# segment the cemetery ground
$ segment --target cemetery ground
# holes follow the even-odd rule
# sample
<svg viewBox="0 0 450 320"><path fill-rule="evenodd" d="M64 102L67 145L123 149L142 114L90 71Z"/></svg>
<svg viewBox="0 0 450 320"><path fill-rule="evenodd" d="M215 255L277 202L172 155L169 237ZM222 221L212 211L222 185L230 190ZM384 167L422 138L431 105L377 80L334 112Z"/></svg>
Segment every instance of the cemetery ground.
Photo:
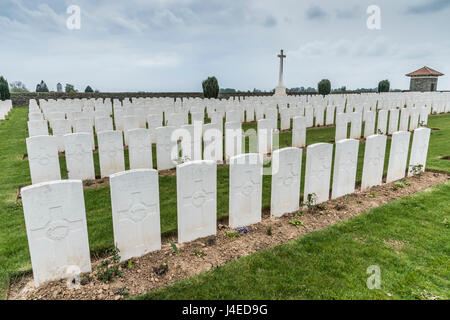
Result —
<svg viewBox="0 0 450 320"><path fill-rule="evenodd" d="M289 243L253 254L165 289L147 294L147 298L360 298L428 298L437 297L448 298L449 281L446 277L449 248L448 226L450 201L449 196L450 186L448 182L431 189L387 204L348 221L308 235ZM26 123L28 108L14 108L6 121L0 122L0 161L2 168L0 175L0 266L1 296L7 298L9 286L31 275L31 268L22 209L18 190L31 183L26 155L25 139L27 135ZM106 179L98 179L100 183L85 189L85 197L90 247L94 262L113 248L112 220L109 189ZM418 179L431 185L445 182L450 171L450 152L448 143L450 136L450 115L430 116L429 127L433 128L426 169L441 172L437 177L432 173L427 173ZM176 176L164 173L159 180L160 187L161 227L163 235L169 238L176 235ZM378 205L419 190L420 183L414 178L404 180L401 186L396 183L386 185L379 188L391 188L375 196ZM217 172L218 190L217 195L218 218L224 225L228 210L228 167L219 167ZM281 243L316 229L308 227L307 215L296 217L285 217L284 236L280 236ZM367 290L364 279L368 277L365 273L368 265L393 265L382 278L388 286L380 290ZM334 126L307 130L307 145L318 142L334 142ZM363 207L364 199L351 197L354 207L348 203L348 211L355 215L368 210L371 206ZM263 210L267 211L270 206L270 176L265 176L263 187ZM351 216L342 215L338 220L329 219L326 210L315 212L311 221L316 219L331 220L317 228L323 227ZM246 236L234 239L219 230L216 245L234 241L244 241ZM291 133L280 133L280 147L291 146ZM361 172L364 148L361 143L358 164L357 183L361 180ZM198 253L187 255L192 261L192 256L202 259L202 250L196 249ZM99 173L98 154L94 154L96 173ZM169 283L164 275L153 277L164 283ZM62 155L60 159L62 173L66 172L64 159ZM267 229L260 229L259 235L269 237ZM227 256L223 263L239 258ZM268 247L262 246L243 255ZM243 129L257 125L248 123ZM125 152L126 165L128 169L128 158ZM302 163L304 176L305 155ZM169 246L162 254L173 249ZM370 192L365 194L367 199L371 197ZM416 288L426 288L422 292Z"/></svg>

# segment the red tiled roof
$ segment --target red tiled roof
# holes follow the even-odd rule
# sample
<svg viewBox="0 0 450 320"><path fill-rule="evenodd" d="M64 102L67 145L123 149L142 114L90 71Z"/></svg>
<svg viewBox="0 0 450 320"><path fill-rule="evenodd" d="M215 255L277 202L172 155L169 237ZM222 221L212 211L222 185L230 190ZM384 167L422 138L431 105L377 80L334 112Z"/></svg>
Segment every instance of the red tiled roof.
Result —
<svg viewBox="0 0 450 320"><path fill-rule="evenodd" d="M410 77L419 76L441 76L445 75L441 73L428 67L424 66L424 67L408 74L406 76Z"/></svg>

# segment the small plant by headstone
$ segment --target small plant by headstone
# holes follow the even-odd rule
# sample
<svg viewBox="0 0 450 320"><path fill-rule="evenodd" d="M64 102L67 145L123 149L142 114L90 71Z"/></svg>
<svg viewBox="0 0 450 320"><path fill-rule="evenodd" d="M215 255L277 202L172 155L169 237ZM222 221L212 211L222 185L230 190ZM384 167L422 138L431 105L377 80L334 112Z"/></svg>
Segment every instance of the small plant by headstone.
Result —
<svg viewBox="0 0 450 320"><path fill-rule="evenodd" d="M396 183L395 182L393 189L395 191L396 191L401 188L404 188L405 186L405 184L400 182Z"/></svg>
<svg viewBox="0 0 450 320"><path fill-rule="evenodd" d="M178 254L179 252L179 250L175 243L172 241L169 242L175 254Z"/></svg>
<svg viewBox="0 0 450 320"><path fill-rule="evenodd" d="M130 295L129 291L127 290L126 286L122 286L119 290L117 290L116 294L117 294L125 298L128 298Z"/></svg>
<svg viewBox="0 0 450 320"><path fill-rule="evenodd" d="M207 255L203 252L205 251L198 250L196 249L193 251L195 255L201 258L203 258Z"/></svg>
<svg viewBox="0 0 450 320"><path fill-rule="evenodd" d="M376 196L376 192L374 191L370 191L370 196L373 198L377 197Z"/></svg>
<svg viewBox="0 0 450 320"><path fill-rule="evenodd" d="M121 267L124 269L128 269L130 270L134 268L134 260L132 259L130 259L126 261L121 264Z"/></svg>
<svg viewBox="0 0 450 320"><path fill-rule="evenodd" d="M231 239L236 238L238 238L240 236L238 232L230 232L225 230L225 233L227 237Z"/></svg>
<svg viewBox="0 0 450 320"><path fill-rule="evenodd" d="M272 236L272 228L270 225L266 230L266 234L269 236Z"/></svg>
<svg viewBox="0 0 450 320"><path fill-rule="evenodd" d="M295 219L294 220L290 220L289 223L290 224L298 228L299 227L304 225L304 224L301 220Z"/></svg>
<svg viewBox="0 0 450 320"><path fill-rule="evenodd" d="M111 251L112 255L112 261L108 259L102 262L100 266L97 269L97 279L105 283L114 282L114 278L118 276L122 277L123 273L120 269L119 263L121 258L119 254L120 250L116 247Z"/></svg>

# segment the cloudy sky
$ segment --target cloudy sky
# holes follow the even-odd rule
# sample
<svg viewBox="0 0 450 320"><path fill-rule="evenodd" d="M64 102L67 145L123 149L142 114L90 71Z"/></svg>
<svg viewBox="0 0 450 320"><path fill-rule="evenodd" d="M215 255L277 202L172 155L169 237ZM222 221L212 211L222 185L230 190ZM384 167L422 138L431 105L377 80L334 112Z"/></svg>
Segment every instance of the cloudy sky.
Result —
<svg viewBox="0 0 450 320"><path fill-rule="evenodd" d="M404 75L425 65L447 74L440 78L438 89L450 89L450 36L450 0L314 0L309 1L293 0L120 0L0 0L0 73L10 81L23 81L31 91L41 79L46 81L50 90L55 90L57 82L74 84L77 89L83 89L88 85L101 91L201 91L201 80L215 74L222 88L271 90L278 84L278 51L283 48L288 56L285 62L285 83L286 87L315 86L323 78L330 79L334 88L344 86L351 89L363 87L376 87L379 80L390 79L392 88L409 89L409 80ZM77 5L81 10L81 29L73 30L67 29L67 7ZM367 7L377 5L381 11L381 30L370 30L367 26Z"/></svg>

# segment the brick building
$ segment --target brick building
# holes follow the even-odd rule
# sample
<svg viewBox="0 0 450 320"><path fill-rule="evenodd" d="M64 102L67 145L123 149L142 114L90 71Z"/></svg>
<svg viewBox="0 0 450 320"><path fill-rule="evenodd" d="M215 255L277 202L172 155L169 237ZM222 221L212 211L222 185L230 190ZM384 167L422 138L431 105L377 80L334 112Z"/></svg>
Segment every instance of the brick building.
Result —
<svg viewBox="0 0 450 320"><path fill-rule="evenodd" d="M436 91L437 89L438 77L445 75L426 66L422 68L410 73L405 76L411 77L410 84L410 91L418 91L423 92Z"/></svg>

